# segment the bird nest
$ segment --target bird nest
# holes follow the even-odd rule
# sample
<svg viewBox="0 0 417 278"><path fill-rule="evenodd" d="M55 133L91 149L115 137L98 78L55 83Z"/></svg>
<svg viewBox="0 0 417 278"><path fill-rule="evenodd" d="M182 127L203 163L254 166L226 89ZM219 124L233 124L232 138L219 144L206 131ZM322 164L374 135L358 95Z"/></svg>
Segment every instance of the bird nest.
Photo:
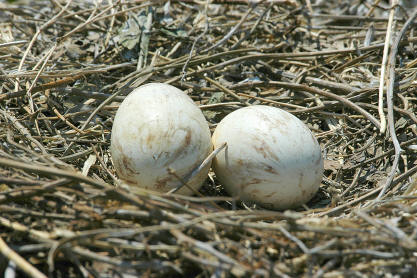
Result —
<svg viewBox="0 0 417 278"><path fill-rule="evenodd" d="M7 277L46 277L339 277L413 277L417 271L416 197L417 102L416 87L417 60L414 31L416 15L410 1L298 1L292 0L250 1L245 0L197 1L19 1L0 1L0 273ZM166 82L184 90L202 110L212 130L225 115L244 106L263 104L285 109L306 123L319 140L323 153L325 170L319 191L310 202L294 210L272 211L229 197L211 171L198 196L191 197L153 192L119 185L109 150L111 128L116 110L128 93L138 86L150 82Z"/></svg>

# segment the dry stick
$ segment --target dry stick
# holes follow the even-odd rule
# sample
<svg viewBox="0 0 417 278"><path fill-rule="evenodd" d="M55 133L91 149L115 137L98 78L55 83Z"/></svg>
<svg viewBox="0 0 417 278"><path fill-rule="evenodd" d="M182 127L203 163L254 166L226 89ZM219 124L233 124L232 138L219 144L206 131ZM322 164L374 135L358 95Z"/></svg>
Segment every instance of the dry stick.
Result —
<svg viewBox="0 0 417 278"><path fill-rule="evenodd" d="M109 42L113 32L112 33L114 25L116 17L117 16L113 15L111 18L111 20L109 28L108 27L106 38L103 45L103 52L107 47ZM113 14L117 11L113 8L111 10L111 14ZM110 5L113 6L112 0L110 0Z"/></svg>
<svg viewBox="0 0 417 278"><path fill-rule="evenodd" d="M217 87L227 94L234 98L240 102L242 102L242 99L235 93L231 90L225 87L218 82L204 75L202 75L203 78Z"/></svg>
<svg viewBox="0 0 417 278"><path fill-rule="evenodd" d="M387 190L391 184L398 167L400 155L403 150L402 150L397 138L395 130L395 125L393 111L393 95L395 80L395 73L396 57L398 49L400 42L406 31L417 16L417 8L411 17L407 21L402 28L400 32L396 38L391 50L390 56L389 73L389 83L387 89L388 120L390 134L394 145L395 155L393 165L391 171L385 184L383 188L377 197L376 201L380 200Z"/></svg>
<svg viewBox="0 0 417 278"><path fill-rule="evenodd" d="M57 158L53 155L48 153L44 146L37 140L33 137L28 129L19 122L17 118L10 114L6 111L0 109L0 113L4 113L3 114L12 124L16 129L18 129L21 134L26 138L33 143L34 146L38 147L42 154L46 156L46 158L48 158L53 162L59 165L68 165Z"/></svg>
<svg viewBox="0 0 417 278"><path fill-rule="evenodd" d="M372 5L368 12L367 11L366 18L373 18L369 16L372 15L375 9L379 4L379 2L382 0L376 0Z"/></svg>
<svg viewBox="0 0 417 278"><path fill-rule="evenodd" d="M358 21L356 20L365 21L382 22L386 22L388 18L384 17L371 17L368 15L362 15L364 16L358 15L338 15L324 14L320 14L319 13L310 15L312 17L324 18L329 19L340 21Z"/></svg>
<svg viewBox="0 0 417 278"><path fill-rule="evenodd" d="M383 43L380 43L365 47L337 50L330 50L311 52L289 53L272 53L262 54L264 53L251 54L239 57L190 73L190 75L210 71L220 67L224 67L228 65L246 60L277 59L275 60L299 57L324 56L345 53L343 54L353 53L358 51L371 51L377 49L383 48ZM67 78L62 80L45 84L34 88L31 92L36 92L51 88L65 85L83 77L83 76L88 74L106 72L106 71L120 68L135 64L131 62L127 62L114 66L109 66L103 69L98 69L94 68L85 70L81 73L77 72L75 74L71 72L65 73ZM132 78L138 78L153 72L174 68L180 68L188 57L182 57L175 59L176 63L169 63L158 66L151 69L145 69L140 72L133 72L115 83L116 84ZM227 51L209 56L207 55L198 56L194 61L190 61L190 64L198 64L213 60L224 56L238 54L257 49L244 49L244 51L240 50ZM0 96L0 100L23 96L26 91L22 90L17 92L2 94ZM417 37L413 37L404 42L404 43L417 41ZM46 77L62 77L63 75L50 74ZM13 77L18 76L15 74L9 74L5 77ZM105 86L103 90L113 86Z"/></svg>
<svg viewBox="0 0 417 278"><path fill-rule="evenodd" d="M67 85L68 84L72 83L81 78L85 75L79 74L77 75L60 80L51 82L37 86L32 89L32 93L43 91L49 89ZM5 93L0 95L0 101L18 97L24 96L26 92L26 90L20 90L16 92Z"/></svg>
<svg viewBox="0 0 417 278"><path fill-rule="evenodd" d="M317 77L306 76L302 78L308 82L319 87L323 87L331 90L332 91L339 91L345 93L351 93L356 92L361 90L356 87L345 84L332 81L325 80ZM264 66L269 70L273 72L273 74L278 76L281 78L285 77L291 79L296 79L297 75L291 72L279 70L274 68L267 63L263 61L256 62ZM369 52L369 53L361 56L369 55L373 52ZM245 84L238 84L233 86L240 86ZM337 68L333 70L333 71L337 71ZM359 61L356 60L355 63ZM347 65L350 61L346 63ZM350 60L352 61L356 59Z"/></svg>
<svg viewBox="0 0 417 278"><path fill-rule="evenodd" d="M193 53L197 42L201 40L206 34L207 33L209 28L209 24L207 12L209 1L207 0L205 4L205 8L204 11L206 22L205 27L203 33L202 33L195 39L193 43L188 57L184 64L182 69L182 73L181 82L183 82L185 81L186 73L186 68L187 68L189 63L192 58Z"/></svg>
<svg viewBox="0 0 417 278"><path fill-rule="evenodd" d="M147 19L145 24L141 33L140 43L140 47L138 55L139 56L136 70L138 71L142 69L146 64L147 63L148 51L150 39L150 35L152 27L152 21L154 12L152 6L148 7L147 15Z"/></svg>
<svg viewBox="0 0 417 278"><path fill-rule="evenodd" d="M362 168L359 168L356 172L354 177L351 183L340 195L340 197L344 197L356 184L359 178L362 171Z"/></svg>
<svg viewBox="0 0 417 278"><path fill-rule="evenodd" d="M236 32L245 21L249 15L257 5L257 3L255 2L250 2L250 7L246 14L244 15L238 23L238 24L233 27L226 36L225 36L216 43L210 47L202 51L201 53L206 53L222 45L227 41L229 40L232 35Z"/></svg>
<svg viewBox="0 0 417 278"><path fill-rule="evenodd" d="M2 112L5 118L9 120L15 128L19 130L19 131L23 136L29 140L44 153L46 153L46 149L44 147L38 140L34 139L28 129L21 124L16 117L15 117L7 112L8 111L2 110L0 108L0 112Z"/></svg>
<svg viewBox="0 0 417 278"><path fill-rule="evenodd" d="M47 276L42 273L36 268L33 266L17 253L8 247L8 246L0 236L0 253L9 260L14 262L16 265L18 267L30 277L37 278L47 278Z"/></svg>
<svg viewBox="0 0 417 278"><path fill-rule="evenodd" d="M32 97L32 93L31 93L36 83L39 78L40 74L44 71L46 65L50 58L52 54L55 50L57 46L57 43L54 44L54 45L44 57L44 61L42 65L29 88L26 93L26 94L28 97L29 98L30 110L31 113L35 113L33 101ZM36 119L35 121L36 126L39 130L38 126L38 122Z"/></svg>
<svg viewBox="0 0 417 278"><path fill-rule="evenodd" d="M209 109L218 107L227 106L231 106L242 105L242 103L240 102L225 102L221 103L216 103L203 105L199 105L199 108L203 110L204 109Z"/></svg>
<svg viewBox="0 0 417 278"><path fill-rule="evenodd" d="M79 129L73 124L65 117L63 116L55 106L52 106L52 109L56 116L67 125L78 133L84 134L84 132Z"/></svg>
<svg viewBox="0 0 417 278"><path fill-rule="evenodd" d="M61 16L62 20L66 20L68 18L73 17L81 22L85 22L86 20L82 17L78 15L83 13L83 11L74 12L72 11L67 11L67 15ZM99 5L95 4L94 8L88 9L88 12L84 10L85 11L84 13L88 13L90 16L94 14L97 10ZM57 7L62 8L62 5L56 0L52 0ZM98 24L92 25L99 30L102 29ZM105 8L107 6L105 6L101 8Z"/></svg>
<svg viewBox="0 0 417 278"><path fill-rule="evenodd" d="M233 45L232 46L230 49L233 50L240 46L242 42L246 41L249 36L255 31L258 26L262 21L265 16L272 7L273 5L271 2L270 5L266 8L258 19L252 27L250 31L249 32L245 32L247 33Z"/></svg>
<svg viewBox="0 0 417 278"><path fill-rule="evenodd" d="M113 180L116 184L117 180L117 178L112 174L114 173L111 173L103 160L97 151L93 143L92 145L91 143L91 147L96 156L100 163L107 173Z"/></svg>
<svg viewBox="0 0 417 278"><path fill-rule="evenodd" d="M48 78L66 77L63 79L43 84L37 86L32 89L32 93L38 92L49 89L64 86L84 77L87 75L97 73L104 73L109 71L126 67L130 66L135 64L132 62L125 62L127 63L116 64L118 65L108 66L100 65L99 67L87 68L73 72L65 71L61 74L50 76L45 76ZM24 96L26 94L26 90L19 90L19 91L0 94L0 101L3 100ZM4 75L0 77L10 77L10 73L9 75ZM11 77L16 77L16 75L12 75ZM30 74L26 76L31 76Z"/></svg>
<svg viewBox="0 0 417 278"><path fill-rule="evenodd" d="M58 176L67 178L81 182L85 182L101 189L111 190L114 189L113 186L101 181L93 179L89 177L85 176L78 172L74 171L66 170L50 167L39 165L26 163L4 158L0 158L0 165L7 167L22 169L28 171L34 172L35 173L54 176Z"/></svg>
<svg viewBox="0 0 417 278"><path fill-rule="evenodd" d="M262 0L213 0L209 2L212 4L217 4L238 5L247 5L255 3L258 4L270 4L268 3L275 4L293 6L297 6L297 1L293 0L266 0L268 1ZM195 4L198 1L192 0L174 0L171 2L182 2Z"/></svg>
<svg viewBox="0 0 417 278"><path fill-rule="evenodd" d="M411 119L416 125L417 123L417 118L413 111L411 111L399 108L395 106L393 107L394 111L398 112L401 114L405 115ZM359 106L361 106L373 109L378 109L376 105L373 105L368 103L356 102ZM384 110L388 111L388 109L386 107Z"/></svg>
<svg viewBox="0 0 417 278"><path fill-rule="evenodd" d="M2 43L0 43L0 48L4 47L8 47L21 44L27 43L27 41L25 40L20 40L18 41L14 41Z"/></svg>
<svg viewBox="0 0 417 278"><path fill-rule="evenodd" d="M230 264L239 267L239 268L244 271L249 269L234 259L229 257L228 255L222 253L213 247L212 245L202 241L197 240L193 238L187 236L183 233L181 232L177 229L172 229L171 228L170 233L174 235L179 243L185 242L198 249L200 249L205 253L207 253L216 258L223 263Z"/></svg>
<svg viewBox="0 0 417 278"><path fill-rule="evenodd" d="M301 91L305 91L327 97L331 99L334 99L340 102L344 105L360 113L379 129L380 129L380 124L377 119L365 110L356 104L349 100L341 96L315 88L300 84L285 82L272 81L268 82L258 81L249 83L253 86L262 85L272 87L279 87L296 90Z"/></svg>
<svg viewBox="0 0 417 278"><path fill-rule="evenodd" d="M63 40L72 34L77 32L81 30L89 24L95 22L97 19L98 18L104 14L109 10L110 10L116 6L120 1L121 0L117 0L115 4L111 5L108 6L108 7L98 14L94 16L92 16L93 14L91 16L88 20L81 24L77 26L77 27L65 34L61 37L58 39L62 41Z"/></svg>
<svg viewBox="0 0 417 278"><path fill-rule="evenodd" d="M387 29L383 53L383 58L381 66L381 71L379 87L378 108L379 115L381 124L380 131L381 134L385 133L386 127L386 118L383 110L384 102L383 97L384 93L385 75L387 64L388 53L390 44L393 26L393 20L396 8L398 1L396 0L392 0L392 3L388 22Z"/></svg>
<svg viewBox="0 0 417 278"><path fill-rule="evenodd" d="M133 236L141 233L159 231L169 230L174 229L180 229L198 224L205 220L214 218L215 219L219 217L226 218L230 214L235 212L227 212L202 215L196 211L194 215L198 217L179 223L168 223L161 225L146 226L138 228L104 228L92 230L82 231L72 235L59 241L55 242L49 252L47 260L50 270L50 271L54 269L54 259L57 253L67 244L87 238L95 237L96 238L105 236L110 237ZM187 209L188 212L192 212L188 208ZM155 198L158 196L151 196Z"/></svg>
<svg viewBox="0 0 417 278"><path fill-rule="evenodd" d="M382 186L380 186L363 195L351 201L345 203L339 206L335 207L331 209L317 214L317 216L321 217L324 216L329 215L327 216L332 216L339 212L340 211L351 206L364 200L374 195L379 192L382 188Z"/></svg>
<svg viewBox="0 0 417 278"><path fill-rule="evenodd" d="M71 4L72 0L69 0L66 5L62 8L60 12L53 17L43 25L39 28L33 37L25 51L21 60L18 68L18 72L20 72L26 59L26 58L34 43L42 31L49 26L55 22L65 11L69 6ZM17 92L18 88L18 82L16 82L16 86L15 89Z"/></svg>
<svg viewBox="0 0 417 278"><path fill-rule="evenodd" d="M353 205L371 197L372 196L376 194L382 190L384 186L382 185L366 193L361 196L354 199L353 200L323 212L317 214L317 216L321 217L327 215L332 216L339 212L340 211ZM417 166L413 166L415 167L411 168L406 172L402 174L396 178L392 181L392 185L396 185L398 184L412 175L417 172Z"/></svg>
<svg viewBox="0 0 417 278"><path fill-rule="evenodd" d="M0 217L0 226L4 226L14 231L26 233L30 236L29 237L34 239L38 241L46 242L50 242L52 238L56 237L55 236L47 232L39 230L33 229L35 228L28 227L18 222L14 222L1 216Z"/></svg>
<svg viewBox="0 0 417 278"><path fill-rule="evenodd" d="M374 44L368 47L352 48L337 50L329 50L309 52L283 53L261 53L249 54L244 56L240 56L199 70L189 73L189 75L194 75L212 71L219 68L223 68L229 65L238 63L242 61L257 60L270 59L274 59L278 60L281 59L322 56L355 53L358 51L370 51L382 48L384 44L380 43L381 44ZM200 60L196 59L196 61L191 61L201 63L212 60L214 55L213 56L201 58ZM167 66L155 69L158 70L175 67L180 67L176 63L175 65ZM417 37L414 37L408 41L417 41ZM140 76L149 72L145 72L137 75Z"/></svg>
<svg viewBox="0 0 417 278"><path fill-rule="evenodd" d="M148 7L153 5L153 3L148 1L141 5L136 6L117 12L102 16L96 17L92 23L98 21L116 16L117 16L128 13L128 12L143 8ZM112 7L119 6L123 6L123 3L120 3L120 0L116 1L119 2L112 5Z"/></svg>
<svg viewBox="0 0 417 278"><path fill-rule="evenodd" d="M44 192L50 191L57 187L71 182L72 181L66 178L62 178L60 179L48 182L45 183L40 186L36 186L36 189L32 188L27 188L27 187L23 189L22 190L20 186L18 190L16 190L9 192L5 195L4 196L0 195L0 204L11 202L12 202L19 199L24 199L22 198L28 199L33 196L40 195Z"/></svg>
<svg viewBox="0 0 417 278"><path fill-rule="evenodd" d="M44 61L41 67L35 77L31 85L27 91L26 93L31 99L31 93L36 83L39 78L40 74L44 71L44 69L52 54L55 50L57 46L57 43L55 43L53 47L52 47L44 58ZM32 103L32 108L31 106L32 112L32 113L34 112L33 109L33 101Z"/></svg>
<svg viewBox="0 0 417 278"><path fill-rule="evenodd" d="M310 254L311 252L309 248L300 240L296 237L290 234L284 227L280 226L278 228L287 238L296 243L299 248L306 254Z"/></svg>
<svg viewBox="0 0 417 278"><path fill-rule="evenodd" d="M383 153L368 159L352 166L348 168L350 170L361 166L377 160L394 152L393 148ZM401 143L400 146L406 146L411 144L415 142L417 142L417 137L416 137Z"/></svg>
<svg viewBox="0 0 417 278"><path fill-rule="evenodd" d="M194 177L199 173L201 172L201 170L205 168L219 152L227 146L227 143L225 142L213 151L197 168L192 171L189 175L185 176L183 180L184 182L175 188L169 191L167 194L171 194L176 192L182 188L185 185Z"/></svg>
<svg viewBox="0 0 417 278"><path fill-rule="evenodd" d="M305 107L288 103L285 103L272 100L260 97L253 96L243 93L238 93L239 96L243 96L244 97L253 99L268 103L274 104L280 106L281 106L298 109L301 110L305 109Z"/></svg>

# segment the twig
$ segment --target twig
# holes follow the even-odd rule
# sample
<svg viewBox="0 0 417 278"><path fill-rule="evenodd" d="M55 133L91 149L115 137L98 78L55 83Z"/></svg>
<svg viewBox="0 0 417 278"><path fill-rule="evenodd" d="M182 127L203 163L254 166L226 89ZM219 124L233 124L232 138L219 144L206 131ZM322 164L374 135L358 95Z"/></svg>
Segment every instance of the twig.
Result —
<svg viewBox="0 0 417 278"><path fill-rule="evenodd" d="M380 133L385 133L386 127L386 120L385 115L383 110L384 102L383 98L384 92L385 78L385 74L387 66L388 54L390 46L391 39L393 26L393 21L398 2L398 0L391 0L391 8L387 27L387 31L385 41L381 69L379 86L378 109L380 120L381 125L380 129Z"/></svg>
<svg viewBox="0 0 417 278"><path fill-rule="evenodd" d="M208 31L209 27L209 23L208 18L207 11L209 3L209 2L210 1L206 0L205 4L204 9L205 18L206 22L204 30L194 41L193 43L187 59L184 64L182 68L182 73L181 82L183 82L185 81L186 73L186 68L187 68L189 63L193 56L194 50L197 43L198 42L205 36Z"/></svg>
<svg viewBox="0 0 417 278"><path fill-rule="evenodd" d="M242 99L235 93L231 90L222 85L218 82L208 77L209 76L202 75L203 78L217 87L227 94L234 98L240 102L242 102Z"/></svg>
<svg viewBox="0 0 417 278"><path fill-rule="evenodd" d="M205 168L219 152L227 146L227 143L225 142L213 151L200 165L189 174L183 178L182 182L180 185L173 189L168 192L167 194L171 194L176 192L182 188L188 182Z"/></svg>
<svg viewBox="0 0 417 278"><path fill-rule="evenodd" d="M241 19L229 32L229 33L220 40L210 47L206 49L201 51L201 53L206 53L222 45L232 37L232 36L240 27L245 21L249 15L257 5L257 2L250 2L250 7L249 9L244 15Z"/></svg>
<svg viewBox="0 0 417 278"><path fill-rule="evenodd" d="M5 196L0 195L0 204L6 203L8 202L12 202L16 200L27 198L29 198L36 195L40 195L44 192L46 192L52 190L58 186L60 186L68 183L72 181L66 178L62 178L60 179L42 184L42 186L38 187L38 189L32 189L25 188L27 189L21 189L10 192L7 192L7 195Z"/></svg>
<svg viewBox="0 0 417 278"><path fill-rule="evenodd" d="M56 42L53 46L44 57L43 60L44 60L42 65L29 88L26 93L27 97L28 96L31 112L32 113L34 113L35 112L34 107L32 96L32 90L37 82L41 73L44 71L45 67L51 56L55 50L57 46Z"/></svg>
<svg viewBox="0 0 417 278"><path fill-rule="evenodd" d="M113 186L110 185L101 181L90 178L79 173L74 171L66 170L55 168L31 164L15 161L8 159L4 158L0 158L0 165L8 167L16 168L34 172L46 175L52 175L59 176L71 179L76 180L90 184L102 189L113 189Z"/></svg>
<svg viewBox="0 0 417 278"><path fill-rule="evenodd" d="M27 41L25 40L17 40L19 41L15 41L0 43L0 48L4 47L8 47L21 44L27 43Z"/></svg>
<svg viewBox="0 0 417 278"><path fill-rule="evenodd" d="M0 236L0 253L8 259L14 262L17 266L18 267L30 277L37 278L47 278L47 276L42 273L36 268L34 267L28 262L18 254L8 247L4 241Z"/></svg>
<svg viewBox="0 0 417 278"><path fill-rule="evenodd" d="M399 160L402 150L396 135L394 117L393 98L395 79L395 72L396 58L400 42L406 31L417 16L417 8L411 17L407 21L402 28L397 37L391 49L390 57L389 72L389 82L387 90L388 119L390 133L394 146L395 153L394 160L391 171L385 184L383 188L379 194L376 200L377 201L381 199L388 189L392 182L395 174L398 168Z"/></svg>
<svg viewBox="0 0 417 278"><path fill-rule="evenodd" d="M44 24L39 28L33 37L25 51L19 65L18 70L20 72L22 68L27 56L31 49L34 43L35 42L42 31L49 26L59 19L60 17L70 5L72 1L73 0L69 0L66 4L60 11L59 13L58 13ZM18 88L18 84L16 81L16 85L15 89L17 92Z"/></svg>
<svg viewBox="0 0 417 278"><path fill-rule="evenodd" d="M59 37L59 41L62 41L74 33L80 31L88 25L96 21L104 14L108 11L114 8L120 1L121 0L117 0L114 4L110 5L104 9L98 14L94 16L93 17L94 13L92 13L90 14L90 18L72 30L68 32L61 37ZM111 17L114 16L113 14L109 16ZM66 7L68 5L67 3Z"/></svg>
<svg viewBox="0 0 417 278"><path fill-rule="evenodd" d="M279 87L291 89L298 91L305 91L327 97L336 100L340 102L344 105L358 112L367 118L376 128L380 129L380 124L377 119L365 110L358 106L358 105L343 97L326 91L320 90L315 88L300 84L285 82L273 81L267 82L257 81L255 82L251 82L250 85L255 86Z"/></svg>
<svg viewBox="0 0 417 278"><path fill-rule="evenodd" d="M138 56L139 56L136 70L138 71L142 69L146 65L147 61L148 51L150 38L152 26L153 16L154 12L152 6L149 6L147 12L147 18L142 30L141 34L139 52Z"/></svg>
<svg viewBox="0 0 417 278"><path fill-rule="evenodd" d="M253 25L250 31L245 33L245 35L237 42L233 45L232 46L230 49L235 49L240 46L242 42L243 42L254 32L265 16L272 7L273 5L271 2L270 5L263 11L261 15Z"/></svg>

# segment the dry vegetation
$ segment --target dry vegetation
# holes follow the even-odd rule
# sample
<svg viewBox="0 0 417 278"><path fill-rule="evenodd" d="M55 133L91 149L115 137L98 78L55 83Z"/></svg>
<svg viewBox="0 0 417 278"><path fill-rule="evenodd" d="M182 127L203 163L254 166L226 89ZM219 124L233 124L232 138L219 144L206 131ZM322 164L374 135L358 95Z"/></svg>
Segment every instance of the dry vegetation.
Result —
<svg viewBox="0 0 417 278"><path fill-rule="evenodd" d="M34 277L228 277L413 277L417 271L416 170L417 130L415 81L417 65L414 13L405 0L391 10L388 2L376 0L356 1L265 1L255 5L243 0L199 1L69 1L57 0L25 1L13 2L0 1L0 252L0 274L23 276L25 272ZM212 128L228 113L246 105L265 104L282 108L296 115L310 127L320 142L325 160L325 171L320 191L308 204L294 211L274 212L244 204L227 196L213 174L209 176L198 198L150 193L118 186L109 151L112 120L119 104L132 89L147 82L167 82L186 91L202 109ZM381 73L384 86L380 88Z"/></svg>

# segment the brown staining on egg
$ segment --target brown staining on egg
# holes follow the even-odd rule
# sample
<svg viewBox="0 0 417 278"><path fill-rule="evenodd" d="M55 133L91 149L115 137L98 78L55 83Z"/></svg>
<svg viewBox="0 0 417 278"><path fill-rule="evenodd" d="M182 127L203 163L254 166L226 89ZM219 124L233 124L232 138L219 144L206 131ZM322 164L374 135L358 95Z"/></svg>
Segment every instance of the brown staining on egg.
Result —
<svg viewBox="0 0 417 278"><path fill-rule="evenodd" d="M116 170L118 170L120 176L124 178L125 179L133 176L141 174L137 171L135 171L135 166L134 168L132 159L127 156L124 152L123 148L118 141L114 141L113 144L114 148L116 148L117 152L120 157L113 160L116 165L115 166Z"/></svg>
<svg viewBox="0 0 417 278"><path fill-rule="evenodd" d="M322 159L321 155L319 156L318 156L314 163L316 165L321 165L322 163Z"/></svg>
<svg viewBox="0 0 417 278"><path fill-rule="evenodd" d="M272 192L268 194L267 194L263 197L268 198L269 198L276 194L278 192Z"/></svg>
<svg viewBox="0 0 417 278"><path fill-rule="evenodd" d="M114 160L115 168L119 175L122 177L126 176L126 174L123 169L124 169L122 162L119 160Z"/></svg>
<svg viewBox="0 0 417 278"><path fill-rule="evenodd" d="M261 143L255 145L254 148L254 149L262 155L266 160L270 160L278 162L279 160L278 156L275 153L264 141L259 142Z"/></svg>
<svg viewBox="0 0 417 278"><path fill-rule="evenodd" d="M263 208L273 210L275 208L276 208L273 203L261 203L261 205Z"/></svg>
<svg viewBox="0 0 417 278"><path fill-rule="evenodd" d="M257 114L259 118L260 119L264 122L269 124L272 128L276 128L281 130L282 132L286 132L286 129L287 125L286 121L281 121L283 120L273 117L269 117L269 116L264 114L264 112L260 111L256 111L258 112ZM286 115L282 115L287 121L291 121L291 118Z"/></svg>
<svg viewBox="0 0 417 278"><path fill-rule="evenodd" d="M184 148L190 145L191 141L191 133L190 129L187 129L186 137L185 138L183 148Z"/></svg>
<svg viewBox="0 0 417 278"><path fill-rule="evenodd" d="M237 159L236 162L239 166L243 166L244 164L244 160L240 159Z"/></svg>
<svg viewBox="0 0 417 278"><path fill-rule="evenodd" d="M132 164L132 160L125 156L124 156L122 160L124 166L126 171L129 173L127 174L134 176L132 175L137 175L141 174L139 172L134 170L134 168Z"/></svg>
<svg viewBox="0 0 417 278"><path fill-rule="evenodd" d="M149 132L149 133L145 140L146 145L150 146L154 141L156 138L156 136L151 132Z"/></svg>
<svg viewBox="0 0 417 278"><path fill-rule="evenodd" d="M302 189L302 196L306 196L307 194L306 190Z"/></svg>
<svg viewBox="0 0 417 278"><path fill-rule="evenodd" d="M253 195L256 195L260 193L261 192L257 189L255 189L251 191L252 196Z"/></svg>
<svg viewBox="0 0 417 278"><path fill-rule="evenodd" d="M189 129L183 129L181 130L185 130L186 133L184 139L182 143L174 152L170 153L166 160L164 164L164 167L168 167L171 164L177 159L183 155L187 154L187 150L190 146L191 141L192 137L192 131Z"/></svg>
<svg viewBox="0 0 417 278"><path fill-rule="evenodd" d="M275 170L277 169L275 169L271 166L270 165L266 165L264 169L264 171L270 173L270 174L279 175L279 173Z"/></svg>
<svg viewBox="0 0 417 278"><path fill-rule="evenodd" d="M302 173L300 173L298 184L298 186L301 190L303 187L303 178L304 174Z"/></svg>
<svg viewBox="0 0 417 278"><path fill-rule="evenodd" d="M124 182L130 185L138 186L138 185L137 181L128 179L124 178L126 179L123 179Z"/></svg>
<svg viewBox="0 0 417 278"><path fill-rule="evenodd" d="M258 184L262 182L262 180L257 178L252 178L251 180L245 183L241 184L241 188L244 189L249 186L251 185Z"/></svg>
<svg viewBox="0 0 417 278"><path fill-rule="evenodd" d="M167 191L165 190L168 186L168 183L172 181L172 176L167 176L169 177L161 178L157 179L154 185L154 188L158 191Z"/></svg>

